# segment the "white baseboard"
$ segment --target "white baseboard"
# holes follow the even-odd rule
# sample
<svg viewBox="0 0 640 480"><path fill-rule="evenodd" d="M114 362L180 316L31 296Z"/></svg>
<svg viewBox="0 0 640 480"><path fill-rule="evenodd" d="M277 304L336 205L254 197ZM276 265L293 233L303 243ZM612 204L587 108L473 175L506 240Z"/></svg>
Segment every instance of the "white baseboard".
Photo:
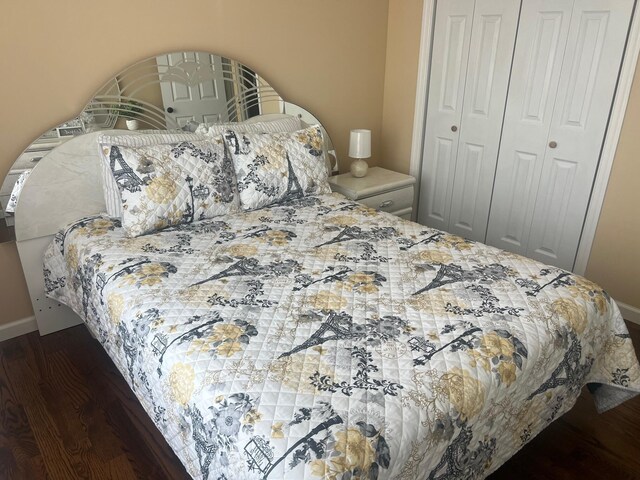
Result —
<svg viewBox="0 0 640 480"><path fill-rule="evenodd" d="M36 321L35 316L31 316L2 325L0 325L0 342L38 330L38 327Z"/></svg>
<svg viewBox="0 0 640 480"><path fill-rule="evenodd" d="M640 324L640 309L629 305L619 301L616 301L622 315L625 320L638 324Z"/></svg>

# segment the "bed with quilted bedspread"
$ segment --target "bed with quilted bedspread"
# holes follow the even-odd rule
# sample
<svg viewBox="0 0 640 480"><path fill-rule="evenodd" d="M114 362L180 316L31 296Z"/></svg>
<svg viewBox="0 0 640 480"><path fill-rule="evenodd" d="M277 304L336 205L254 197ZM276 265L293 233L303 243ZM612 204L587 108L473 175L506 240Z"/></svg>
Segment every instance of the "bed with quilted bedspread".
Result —
<svg viewBox="0 0 640 480"><path fill-rule="evenodd" d="M614 303L597 285L571 273L372 210L335 195L319 195L264 209L224 216L135 238L125 238L117 221L101 215L77 221L58 234L45 255L45 279L48 295L72 307L107 351L163 435L194 478L221 479L339 478L449 479L483 478L496 469L548 424L572 407L583 386L591 383L598 409L605 410L640 392L640 371L626 327Z"/></svg>

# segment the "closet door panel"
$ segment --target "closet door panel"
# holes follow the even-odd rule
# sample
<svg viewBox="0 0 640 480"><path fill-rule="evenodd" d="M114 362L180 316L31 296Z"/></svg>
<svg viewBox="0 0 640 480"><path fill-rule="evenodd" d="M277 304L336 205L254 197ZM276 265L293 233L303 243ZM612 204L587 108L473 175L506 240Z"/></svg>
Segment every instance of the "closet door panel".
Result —
<svg viewBox="0 0 640 480"><path fill-rule="evenodd" d="M570 25L573 0L525 0L523 3L515 50L501 142L495 177L486 242L492 245L522 254L526 253L541 172L565 51Z"/></svg>
<svg viewBox="0 0 640 480"><path fill-rule="evenodd" d="M484 241L485 237L503 119L520 7L520 2L512 0L476 0L463 107L457 160L454 178L449 231L479 241Z"/></svg>
<svg viewBox="0 0 640 480"><path fill-rule="evenodd" d="M473 17L474 5L473 0L448 0L444 2L438 2L434 31L433 49L428 101L418 218L419 222L436 228L447 229L449 221L449 209L455 165L458 148L458 138L463 102L467 64Z"/></svg>
<svg viewBox="0 0 640 480"><path fill-rule="evenodd" d="M568 269L572 269L591 191L614 94L633 6L633 0L581 0L575 2L568 42L549 137L533 219L527 255Z"/></svg>

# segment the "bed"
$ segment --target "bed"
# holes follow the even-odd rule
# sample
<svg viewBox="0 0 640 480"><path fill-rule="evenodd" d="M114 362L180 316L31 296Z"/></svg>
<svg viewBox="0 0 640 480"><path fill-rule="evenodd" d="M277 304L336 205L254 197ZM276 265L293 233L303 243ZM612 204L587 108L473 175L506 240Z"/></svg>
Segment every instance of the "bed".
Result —
<svg viewBox="0 0 640 480"><path fill-rule="evenodd" d="M552 421L571 408L585 383L591 385L599 411L612 407L640 390L639 369L626 327L613 301L596 285L571 273L372 210L334 194L307 197L288 203L170 229L132 239L125 237L117 221L101 215L78 220L59 233L45 255L45 281L50 296L73 307L113 360L152 419L194 478L484 478Z"/></svg>
<svg viewBox="0 0 640 480"><path fill-rule="evenodd" d="M211 124L194 133L171 132L126 136L111 132L95 132L72 138L43 158L25 181L16 210L17 245L41 335L82 321L110 356L148 414L194 479L479 479L488 476L544 428L572 407L586 384L600 412L609 409L640 393L640 370L626 326L614 302L599 286L569 272L373 210L329 191L326 168L327 138L321 125L305 125L276 115L278 121L298 123L290 130L255 124L256 133Z"/></svg>

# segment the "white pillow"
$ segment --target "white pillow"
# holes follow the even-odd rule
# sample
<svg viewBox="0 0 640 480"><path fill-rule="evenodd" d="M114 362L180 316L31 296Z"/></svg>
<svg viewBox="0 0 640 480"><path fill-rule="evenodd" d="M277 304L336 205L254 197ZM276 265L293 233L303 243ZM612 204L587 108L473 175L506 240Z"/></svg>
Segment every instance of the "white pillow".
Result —
<svg viewBox="0 0 640 480"><path fill-rule="evenodd" d="M223 136L232 159L236 177L241 208L245 210L256 209L284 201L309 195L330 193L322 131L319 124L296 132L263 134L249 133L239 133L229 130Z"/></svg>
<svg viewBox="0 0 640 480"><path fill-rule="evenodd" d="M182 141L172 136L173 142L158 143L158 139L141 139L134 141L128 135L119 137L109 136L98 137L103 161L108 164L120 195L122 206L122 227L127 237L135 237L167 227L228 214L238 210L238 197L235 189L233 168L222 137Z"/></svg>
<svg viewBox="0 0 640 480"><path fill-rule="evenodd" d="M300 118L296 116L289 116L278 120L264 121L260 121L254 122L250 120L242 123L215 123L217 124L202 123L195 131L196 134L201 134L211 136L221 135L230 130L239 133L269 133L294 132L303 128Z"/></svg>
<svg viewBox="0 0 640 480"><path fill-rule="evenodd" d="M159 144L174 143L182 141L194 141L206 139L206 137L192 133L182 132L174 132L158 130L140 131L129 133L125 130L114 134L107 134L100 136L105 144L115 144L132 147L138 147ZM103 190L107 213L112 217L122 219L122 206L120 193L108 161L104 161L100 163L103 183ZM97 147L101 148L99 142Z"/></svg>

